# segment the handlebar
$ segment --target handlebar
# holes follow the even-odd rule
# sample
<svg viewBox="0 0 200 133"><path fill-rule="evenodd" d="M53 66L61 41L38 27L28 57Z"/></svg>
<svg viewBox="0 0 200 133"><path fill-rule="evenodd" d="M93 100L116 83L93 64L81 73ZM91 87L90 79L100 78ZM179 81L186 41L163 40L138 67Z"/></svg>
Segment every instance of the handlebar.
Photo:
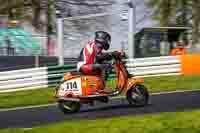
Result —
<svg viewBox="0 0 200 133"><path fill-rule="evenodd" d="M116 59L128 58L126 57L128 56L124 53L122 54L121 52L115 51L111 53L112 57Z"/></svg>

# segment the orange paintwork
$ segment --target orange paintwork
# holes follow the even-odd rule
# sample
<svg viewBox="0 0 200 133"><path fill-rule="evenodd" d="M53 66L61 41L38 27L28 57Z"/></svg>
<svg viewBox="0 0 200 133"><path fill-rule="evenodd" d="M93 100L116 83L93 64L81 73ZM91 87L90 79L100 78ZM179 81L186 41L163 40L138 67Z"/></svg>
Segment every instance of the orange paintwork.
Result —
<svg viewBox="0 0 200 133"><path fill-rule="evenodd" d="M192 54L190 55L183 55L181 56L181 60L182 74L187 75L191 75L200 74L200 54Z"/></svg>
<svg viewBox="0 0 200 133"><path fill-rule="evenodd" d="M103 82L100 77L96 76L82 76L82 94L86 96L89 95L91 95L96 94L94 93L98 91L96 90L102 89L103 85Z"/></svg>
<svg viewBox="0 0 200 133"><path fill-rule="evenodd" d="M129 89L132 89L130 88L137 84L141 84L144 83L144 79L142 78L137 78L131 77L133 78L129 78L128 81L126 88L128 92Z"/></svg>
<svg viewBox="0 0 200 133"><path fill-rule="evenodd" d="M118 74L118 80L117 78L118 84L118 86L117 86L120 91L125 88L124 87L123 85L125 84L126 86L128 76L126 70L124 66L124 64L120 64L121 71L120 69L119 71L119 66L118 68L117 64L114 64L114 66L117 76Z"/></svg>
<svg viewBox="0 0 200 133"><path fill-rule="evenodd" d="M180 55L184 55L188 52L186 52L186 48L175 48L171 50L170 55L173 56Z"/></svg>
<svg viewBox="0 0 200 133"><path fill-rule="evenodd" d="M71 73L66 73L65 75L64 73L64 78L65 82L67 80L78 78L81 78L82 88L82 94L83 96L94 95L95 93L95 91L96 93L98 89L102 89L103 82L99 76L91 76L75 75L71 75ZM71 95L72 98L73 96L72 94L67 94L66 98L67 97L70 95Z"/></svg>
<svg viewBox="0 0 200 133"><path fill-rule="evenodd" d="M68 80L75 78L77 78L81 76L79 75L73 75L70 73L65 73L64 75L64 79L65 81Z"/></svg>
<svg viewBox="0 0 200 133"><path fill-rule="evenodd" d="M100 89L102 89L103 82L99 77L93 76L82 76L81 78L82 86L82 96L77 96L81 98L81 97L85 97L86 95L86 97L90 95L95 95L95 91L96 92ZM125 92L129 90L132 87L137 84L141 84L144 83L144 79L140 78L133 78L135 77L127 79L127 81L123 81L121 80L120 79L119 84L122 84L122 82L126 82L126 86L125 84L126 89L124 90ZM67 93L65 97L76 97L71 93ZM100 96L108 96L108 94L102 94L104 93L100 94ZM73 78L75 78L80 77L80 75L78 76L73 76ZM72 78L71 76L70 80ZM84 99L83 100L84 102Z"/></svg>

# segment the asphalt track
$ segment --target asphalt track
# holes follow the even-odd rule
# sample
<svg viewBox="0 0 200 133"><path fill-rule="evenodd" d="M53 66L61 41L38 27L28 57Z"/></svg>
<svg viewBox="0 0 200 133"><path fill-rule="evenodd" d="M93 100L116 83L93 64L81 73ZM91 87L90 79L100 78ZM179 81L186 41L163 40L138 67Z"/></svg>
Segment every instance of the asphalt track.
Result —
<svg viewBox="0 0 200 133"><path fill-rule="evenodd" d="M150 104L145 107L130 107L125 99L115 99L109 102L109 104L99 104L93 107L83 106L80 112L73 114L64 114L54 105L46 107L41 107L24 109L5 111L0 111L0 128L28 128L32 127L37 126L64 121L68 122L72 121L77 121L81 119L89 119L106 118L124 116L130 116L147 114L151 114L163 112L173 112L188 111L194 109L200 109L200 91L196 91L192 92L188 92L176 93L156 95L151 96L150 100Z"/></svg>

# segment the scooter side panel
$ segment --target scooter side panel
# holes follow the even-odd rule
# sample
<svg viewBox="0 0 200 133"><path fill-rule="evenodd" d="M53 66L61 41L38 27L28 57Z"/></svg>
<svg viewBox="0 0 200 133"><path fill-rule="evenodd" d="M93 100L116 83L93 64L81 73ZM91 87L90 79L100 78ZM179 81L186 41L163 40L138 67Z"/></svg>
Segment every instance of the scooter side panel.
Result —
<svg viewBox="0 0 200 133"><path fill-rule="evenodd" d="M82 79L82 93L85 97L86 96L97 94L96 93L100 88L101 90L103 86L103 82L99 77L95 76L83 76Z"/></svg>
<svg viewBox="0 0 200 133"><path fill-rule="evenodd" d="M102 89L103 82L99 77L95 76L79 76L65 75L63 83L61 84L60 85L58 93L58 96L63 97L76 97L87 96L96 94L96 92L100 89Z"/></svg>

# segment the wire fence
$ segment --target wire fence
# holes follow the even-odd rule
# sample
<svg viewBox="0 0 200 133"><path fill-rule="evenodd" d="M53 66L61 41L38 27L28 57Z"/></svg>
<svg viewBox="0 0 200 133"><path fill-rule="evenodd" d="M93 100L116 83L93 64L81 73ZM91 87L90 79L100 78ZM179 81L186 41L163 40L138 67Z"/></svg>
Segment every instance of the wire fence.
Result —
<svg viewBox="0 0 200 133"><path fill-rule="evenodd" d="M94 33L99 30L101 30L106 31L110 33L112 37L111 45L110 49L120 50L121 47L128 48L128 15L127 17L128 6L126 5L120 5L122 6L116 5L111 5L106 7L108 8L102 12L94 14L90 14L73 17L68 18L64 18L63 26L64 28L64 40L63 38L64 46L64 56L67 57L78 57L79 53L84 46L85 42L89 40L94 38Z"/></svg>

